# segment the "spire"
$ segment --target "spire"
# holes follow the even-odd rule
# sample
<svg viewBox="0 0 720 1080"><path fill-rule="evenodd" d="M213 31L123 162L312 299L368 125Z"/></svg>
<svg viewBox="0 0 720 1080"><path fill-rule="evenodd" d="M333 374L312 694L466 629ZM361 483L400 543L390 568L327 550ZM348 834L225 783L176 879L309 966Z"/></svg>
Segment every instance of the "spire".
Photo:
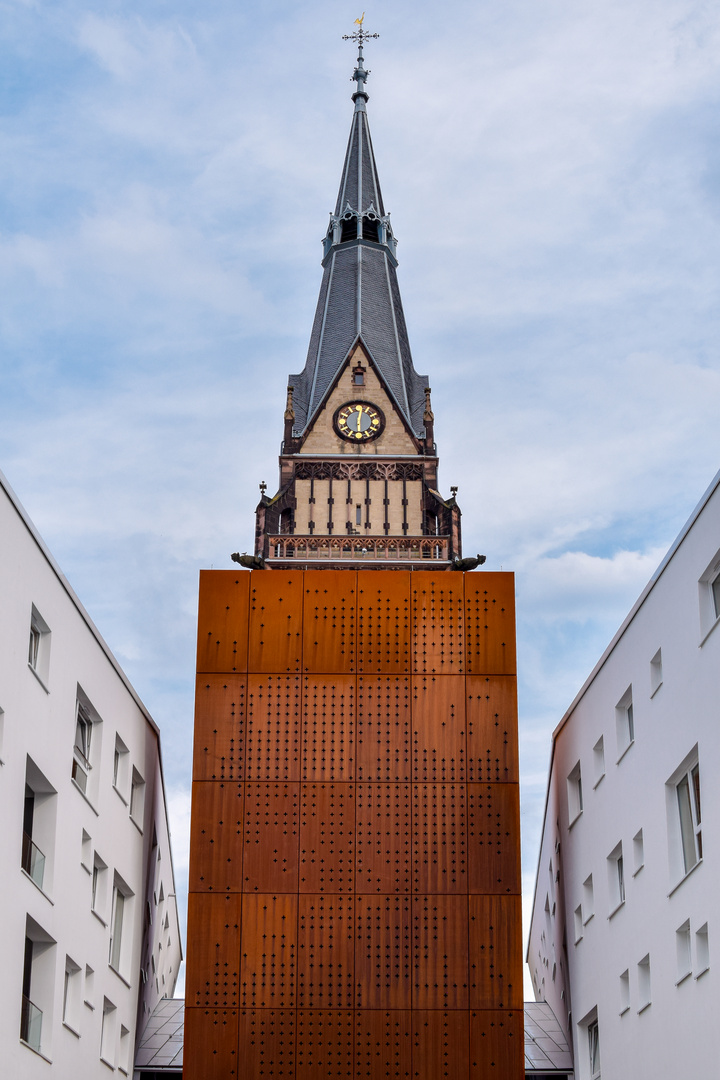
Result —
<svg viewBox="0 0 720 1080"><path fill-rule="evenodd" d="M412 431L420 438L425 438L423 418L427 377L419 376L413 365L396 274L396 240L384 206L366 112L368 71L364 67L363 44L379 36L363 30L363 17L355 22L360 28L343 39L358 42L358 59L352 78L357 86L352 96L355 107L336 203L323 244L323 278L305 368L289 380L294 387L295 432L300 435L311 422L339 370L360 338Z"/></svg>

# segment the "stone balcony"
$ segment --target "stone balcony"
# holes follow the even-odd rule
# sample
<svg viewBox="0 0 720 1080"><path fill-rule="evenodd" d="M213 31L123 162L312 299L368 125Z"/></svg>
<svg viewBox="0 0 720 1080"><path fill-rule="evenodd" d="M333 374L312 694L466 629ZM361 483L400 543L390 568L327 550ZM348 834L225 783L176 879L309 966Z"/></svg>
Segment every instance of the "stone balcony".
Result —
<svg viewBox="0 0 720 1080"><path fill-rule="evenodd" d="M280 534L269 536L268 565L276 567L316 568L324 566L338 567L364 565L371 569L447 569L451 565L449 536L369 536Z"/></svg>

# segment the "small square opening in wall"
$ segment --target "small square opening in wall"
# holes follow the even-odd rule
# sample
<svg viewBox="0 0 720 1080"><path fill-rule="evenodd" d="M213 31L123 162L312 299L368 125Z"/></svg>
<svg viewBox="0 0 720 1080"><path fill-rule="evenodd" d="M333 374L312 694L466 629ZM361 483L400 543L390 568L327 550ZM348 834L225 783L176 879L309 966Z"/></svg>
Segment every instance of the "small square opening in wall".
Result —
<svg viewBox="0 0 720 1080"><path fill-rule="evenodd" d="M103 1009L101 1031L101 1043L100 1056L102 1061L113 1069L116 1067L117 1025L117 1008L106 996L103 1001Z"/></svg>
<svg viewBox="0 0 720 1080"><path fill-rule="evenodd" d="M644 844L643 831L641 828L633 838L633 876L635 876L644 865Z"/></svg>
<svg viewBox="0 0 720 1080"><path fill-rule="evenodd" d="M627 969L619 976L620 1000L619 1015L623 1015L630 1009L630 997L629 970Z"/></svg>
<svg viewBox="0 0 720 1080"><path fill-rule="evenodd" d="M690 923L687 919L676 931L676 985L678 985L686 979L692 972L691 943Z"/></svg>
<svg viewBox="0 0 720 1080"><path fill-rule="evenodd" d="M604 739L601 735L593 748L594 782L594 788L598 785L605 775L605 764Z"/></svg>
<svg viewBox="0 0 720 1080"><path fill-rule="evenodd" d="M655 695L660 688L663 682L662 650L658 649L650 662L650 682L651 698Z"/></svg>
<svg viewBox="0 0 720 1080"><path fill-rule="evenodd" d="M82 829L81 846L81 866L90 873L92 873L92 839L85 829Z"/></svg>
<svg viewBox="0 0 720 1080"><path fill-rule="evenodd" d="M651 1003L651 981L650 958L648 953L639 961L637 966L638 982L638 1013L643 1012Z"/></svg>
<svg viewBox="0 0 720 1080"><path fill-rule="evenodd" d="M71 1029L74 1033L79 1034L80 1024L80 1015L82 1000L82 972L80 967L70 956L66 956L63 989L63 999L62 1020L63 1024Z"/></svg>
<svg viewBox="0 0 720 1080"><path fill-rule="evenodd" d="M144 808L145 786L145 780L134 766L132 772L130 802L130 817L142 830L143 822Z"/></svg>
<svg viewBox="0 0 720 1080"><path fill-rule="evenodd" d="M580 762L578 761L567 777L568 815L570 826L579 816L583 810L583 795L581 769Z"/></svg>
<svg viewBox="0 0 720 1080"><path fill-rule="evenodd" d="M635 741L635 728L632 684L625 692L615 707L618 763Z"/></svg>
<svg viewBox="0 0 720 1080"><path fill-rule="evenodd" d="M116 733L113 761L113 787L126 804L128 800L129 772L129 754L128 749L121 737Z"/></svg>

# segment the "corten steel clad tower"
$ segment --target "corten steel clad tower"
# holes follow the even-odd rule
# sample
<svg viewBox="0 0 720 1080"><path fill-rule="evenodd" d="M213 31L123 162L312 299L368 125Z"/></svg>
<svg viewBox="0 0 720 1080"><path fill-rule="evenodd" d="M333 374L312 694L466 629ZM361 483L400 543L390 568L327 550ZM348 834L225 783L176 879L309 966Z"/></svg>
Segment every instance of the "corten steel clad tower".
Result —
<svg viewBox="0 0 720 1080"><path fill-rule="evenodd" d="M518 767L513 575L464 571L460 564L460 510L437 492L437 462L429 388L413 367L396 276L396 242L383 203L368 126L361 27L352 125L337 201L324 242L323 278L305 369L289 381L278 493L257 506L255 570L203 571L200 582L184 1064L185 1080L270 1077L288 1080L521 1078L523 1069Z"/></svg>

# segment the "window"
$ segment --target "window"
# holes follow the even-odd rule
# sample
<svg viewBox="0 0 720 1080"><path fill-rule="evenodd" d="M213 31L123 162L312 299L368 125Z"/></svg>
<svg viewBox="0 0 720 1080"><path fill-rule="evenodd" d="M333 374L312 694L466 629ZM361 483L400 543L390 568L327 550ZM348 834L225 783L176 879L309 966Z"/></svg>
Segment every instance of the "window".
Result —
<svg viewBox="0 0 720 1080"><path fill-rule="evenodd" d="M594 787L596 787L605 775L605 766L604 743L603 735L601 736L593 748L594 782Z"/></svg>
<svg viewBox="0 0 720 1080"><path fill-rule="evenodd" d="M676 931L676 985L678 985L686 979L692 972L690 923L687 919Z"/></svg>
<svg viewBox="0 0 720 1080"><path fill-rule="evenodd" d="M92 734L92 722L89 712L82 702L78 700L76 704L76 721L75 740L73 750L72 777L80 788L82 792L86 794L88 775L91 769L90 754Z"/></svg>
<svg viewBox="0 0 720 1080"><path fill-rule="evenodd" d="M579 760L570 773L567 778L568 808L569 824L572 824L582 812L583 808L583 800L581 770Z"/></svg>
<svg viewBox="0 0 720 1080"><path fill-rule="evenodd" d="M360 366L353 369L353 381L354 385L359 386L364 385L364 375L365 369Z"/></svg>
<svg viewBox="0 0 720 1080"><path fill-rule="evenodd" d="M720 549L715 555L698 581L700 616L701 644L720 619Z"/></svg>
<svg viewBox="0 0 720 1080"><path fill-rule="evenodd" d="M100 747L102 728L101 718L79 685L77 689L75 715L75 732L71 776L76 785L88 798L93 799L97 793L97 780L92 774L93 764L100 760Z"/></svg>
<svg viewBox="0 0 720 1080"><path fill-rule="evenodd" d="M650 682L651 696L652 698L662 685L663 679L662 656L662 650L658 649L656 653L650 661Z"/></svg>
<svg viewBox="0 0 720 1080"><path fill-rule="evenodd" d="M618 763L633 743L635 738L634 729L634 711L632 695L632 686L630 686L615 707L616 719L617 748L618 757Z"/></svg>
<svg viewBox="0 0 720 1080"><path fill-rule="evenodd" d="M81 849L81 866L90 873L92 873L92 839L85 829L82 830Z"/></svg>
<svg viewBox="0 0 720 1080"><path fill-rule="evenodd" d="M53 989L54 991L56 943L38 923L28 915L26 921L22 990L20 1039L34 1051L47 1055L50 1049L50 1038L52 1031Z"/></svg>
<svg viewBox="0 0 720 1080"><path fill-rule="evenodd" d="M597 1080L601 1077L600 1066L600 1057L599 1034L598 1022L596 1018L587 1025L587 1032L590 1074L591 1080Z"/></svg>
<svg viewBox="0 0 720 1080"><path fill-rule="evenodd" d="M582 906L584 914L584 919L583 926L587 924L594 914L594 891L592 874L590 874L583 884L583 902Z"/></svg>
<svg viewBox="0 0 720 1080"><path fill-rule="evenodd" d="M356 525L360 525L362 522L362 510L361 505L356 505Z"/></svg>
<svg viewBox="0 0 720 1080"><path fill-rule="evenodd" d="M46 893L50 891L52 884L57 805L56 791L29 756L26 761L25 796L24 795L22 850L21 864L23 869L38 887Z"/></svg>
<svg viewBox="0 0 720 1080"><path fill-rule="evenodd" d="M109 966L124 978L129 971L131 959L132 937L131 933L126 931L128 926L132 926L131 912L133 893L116 872L113 889L111 920L111 930L109 946Z"/></svg>
<svg viewBox="0 0 720 1080"><path fill-rule="evenodd" d="M698 978L709 969L710 965L709 952L708 929L707 922L695 932L696 966L696 973L695 977Z"/></svg>
<svg viewBox="0 0 720 1080"><path fill-rule="evenodd" d="M671 875L679 882L702 860L701 795L697 745L666 783L666 799L668 819L668 837Z"/></svg>
<svg viewBox="0 0 720 1080"><path fill-rule="evenodd" d="M128 749L119 735L116 734L113 764L113 785L118 794L126 801L129 776L129 756Z"/></svg>
<svg viewBox="0 0 720 1080"><path fill-rule="evenodd" d="M107 865L95 851L93 862L91 896L91 910L104 922L106 921L107 889Z"/></svg>
<svg viewBox="0 0 720 1080"><path fill-rule="evenodd" d="M3 764L3 760L2 756L3 752L4 726L4 720L5 716L4 711L1 707L0 710L0 765Z"/></svg>
<svg viewBox="0 0 720 1080"><path fill-rule="evenodd" d="M46 689L48 683L50 644L51 634L48 626L33 603L31 610L31 618L28 648L28 665Z"/></svg>
<svg viewBox="0 0 720 1080"><path fill-rule="evenodd" d="M142 829L143 821L144 805L145 783L139 772L133 767L132 774L130 806L130 815L133 821Z"/></svg>
<svg viewBox="0 0 720 1080"><path fill-rule="evenodd" d="M106 996L103 1000L103 1009L101 1033L101 1045L100 1056L102 1061L114 1069L116 1064L117 1020L117 1008Z"/></svg>
<svg viewBox="0 0 720 1080"><path fill-rule="evenodd" d="M87 1007L94 1010L94 969L88 965L85 965L85 972L84 1002Z"/></svg>
<svg viewBox="0 0 720 1080"><path fill-rule="evenodd" d="M582 905L578 905L575 909L574 914L574 922L575 942L576 944L583 938L583 928Z"/></svg>
<svg viewBox="0 0 720 1080"><path fill-rule="evenodd" d="M643 831L641 828L633 838L633 876L635 876L644 865L644 846Z"/></svg>
<svg viewBox="0 0 720 1080"><path fill-rule="evenodd" d="M128 1076L131 1066L131 1043L129 1030L123 1025L120 1026L120 1041L118 1070Z"/></svg>
<svg viewBox="0 0 720 1080"><path fill-rule="evenodd" d="M651 1004L651 988L650 965L649 953L638 964L638 990L639 1002L638 1013L640 1013Z"/></svg>
<svg viewBox="0 0 720 1080"><path fill-rule="evenodd" d="M619 980L620 984L620 1006L619 1013L621 1016L630 1009L630 1004L629 970L626 969L620 976Z"/></svg>
<svg viewBox="0 0 720 1080"><path fill-rule="evenodd" d="M70 957L66 955L63 991L63 1002L62 1019L63 1023L77 1034L80 1026L80 1010L82 994L81 982L82 978L81 968Z"/></svg>
<svg viewBox="0 0 720 1080"><path fill-rule="evenodd" d="M608 876L608 888L610 911L610 916L625 902L625 895L624 866L622 843L619 843L613 850L607 858Z"/></svg>

